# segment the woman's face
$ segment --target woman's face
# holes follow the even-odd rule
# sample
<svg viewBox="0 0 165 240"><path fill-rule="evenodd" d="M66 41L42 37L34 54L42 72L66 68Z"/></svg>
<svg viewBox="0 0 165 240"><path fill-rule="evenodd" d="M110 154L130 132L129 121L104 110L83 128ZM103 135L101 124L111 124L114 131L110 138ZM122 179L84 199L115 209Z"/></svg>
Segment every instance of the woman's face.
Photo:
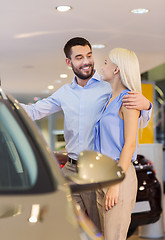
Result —
<svg viewBox="0 0 165 240"><path fill-rule="evenodd" d="M115 75L114 76L114 72L116 65L113 63L112 62L109 58L109 56L105 61L104 66L102 68L102 78L104 81L108 81L108 82L112 80L113 79Z"/></svg>

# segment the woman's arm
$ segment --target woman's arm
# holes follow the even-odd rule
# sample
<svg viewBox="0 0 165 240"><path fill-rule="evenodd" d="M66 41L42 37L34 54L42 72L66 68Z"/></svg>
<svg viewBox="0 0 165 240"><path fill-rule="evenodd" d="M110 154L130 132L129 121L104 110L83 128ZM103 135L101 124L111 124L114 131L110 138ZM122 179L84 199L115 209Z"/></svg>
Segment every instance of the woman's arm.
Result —
<svg viewBox="0 0 165 240"><path fill-rule="evenodd" d="M119 163L121 166L124 172L126 172L129 166L134 152L136 148L136 141L138 128L138 124L140 111L132 109L127 109L126 107L122 106L121 111L123 117L124 123L124 133L125 143L120 156ZM106 194L105 201L105 209L108 210L112 208L113 206L117 204L119 195L119 188L120 184L117 184L110 186Z"/></svg>
<svg viewBox="0 0 165 240"><path fill-rule="evenodd" d="M136 143L138 128L138 124L140 112L139 110L131 109L127 109L126 107L122 106L121 110L124 122L124 136L125 142L120 156L119 163L125 172L126 172L129 166L134 152L136 148Z"/></svg>
<svg viewBox="0 0 165 240"><path fill-rule="evenodd" d="M152 109L153 108L151 103L150 102L142 93L135 91L129 91L127 95L123 96L123 106L125 106L130 109L134 109L141 110L141 114L143 118L143 128L145 128L148 124L151 117Z"/></svg>

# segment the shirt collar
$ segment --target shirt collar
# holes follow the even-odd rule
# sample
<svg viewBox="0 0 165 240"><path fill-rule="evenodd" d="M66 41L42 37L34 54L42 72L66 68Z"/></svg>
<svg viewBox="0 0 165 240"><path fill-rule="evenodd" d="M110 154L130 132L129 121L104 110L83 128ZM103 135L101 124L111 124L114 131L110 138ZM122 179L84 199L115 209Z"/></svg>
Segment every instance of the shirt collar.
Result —
<svg viewBox="0 0 165 240"><path fill-rule="evenodd" d="M101 79L101 78L97 71L95 71L95 72L91 79L90 78L87 84L87 85L94 81L100 81ZM71 84L72 89L73 88L78 85L76 80L76 76L75 76Z"/></svg>

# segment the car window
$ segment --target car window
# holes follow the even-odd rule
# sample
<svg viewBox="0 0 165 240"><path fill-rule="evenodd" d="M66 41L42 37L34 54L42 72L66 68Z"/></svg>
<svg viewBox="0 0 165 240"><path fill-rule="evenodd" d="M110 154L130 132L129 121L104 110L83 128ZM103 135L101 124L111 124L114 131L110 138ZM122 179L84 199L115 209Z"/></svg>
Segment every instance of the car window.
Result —
<svg viewBox="0 0 165 240"><path fill-rule="evenodd" d="M35 156L31 147L24 133L6 106L2 103L0 103L0 191L26 190L31 188L35 185L37 177L38 171Z"/></svg>

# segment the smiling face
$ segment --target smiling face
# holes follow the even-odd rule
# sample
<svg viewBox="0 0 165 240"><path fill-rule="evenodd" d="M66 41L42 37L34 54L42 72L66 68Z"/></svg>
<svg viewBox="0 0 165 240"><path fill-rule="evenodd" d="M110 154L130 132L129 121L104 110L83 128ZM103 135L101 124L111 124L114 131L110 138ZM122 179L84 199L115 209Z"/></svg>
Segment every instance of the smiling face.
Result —
<svg viewBox="0 0 165 240"><path fill-rule="evenodd" d="M66 61L67 65L68 65L73 68L72 69L76 76L81 80L89 80L92 76L94 72L94 62L93 58L92 51L88 45L82 46L78 45L71 48L71 54L70 58L67 58Z"/></svg>

